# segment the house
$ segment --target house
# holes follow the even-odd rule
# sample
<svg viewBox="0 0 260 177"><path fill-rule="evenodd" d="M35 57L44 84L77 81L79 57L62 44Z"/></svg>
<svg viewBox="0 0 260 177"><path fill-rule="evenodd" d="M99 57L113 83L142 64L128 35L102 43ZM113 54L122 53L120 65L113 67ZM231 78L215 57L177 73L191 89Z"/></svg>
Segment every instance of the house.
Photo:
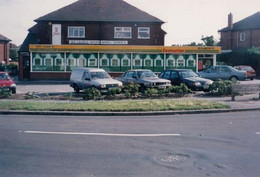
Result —
<svg viewBox="0 0 260 177"><path fill-rule="evenodd" d="M196 71L199 57L206 60L210 60L213 65L216 59L216 54L220 53L220 48L210 47L196 47L192 48L178 47L164 47L166 32L162 30L163 21L133 6L122 0L79 0L74 3L38 18L35 20L36 24L30 28L27 36L19 50L19 69L19 80L37 80L42 79L47 80L51 79L56 80L68 80L72 69L77 66L102 68L109 72L113 76L121 74L126 70L130 69L143 68L151 69L156 72L159 72L166 68L176 67L185 68L190 68Z"/></svg>
<svg viewBox="0 0 260 177"><path fill-rule="evenodd" d="M4 36L0 34L0 64L9 64L9 53L10 45L9 43L11 40Z"/></svg>
<svg viewBox="0 0 260 177"><path fill-rule="evenodd" d="M220 30L219 31L219 32L221 36L221 44L222 50L231 50L239 48L245 48L260 47L260 12L258 12L250 16L235 23L233 23L233 16L231 12L228 16L228 26Z"/></svg>

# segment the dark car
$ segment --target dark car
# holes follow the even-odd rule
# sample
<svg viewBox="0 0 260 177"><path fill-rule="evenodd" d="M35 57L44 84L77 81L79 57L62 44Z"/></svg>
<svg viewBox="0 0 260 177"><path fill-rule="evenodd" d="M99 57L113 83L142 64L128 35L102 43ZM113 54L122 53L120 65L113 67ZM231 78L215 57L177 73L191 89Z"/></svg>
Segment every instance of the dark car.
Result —
<svg viewBox="0 0 260 177"><path fill-rule="evenodd" d="M233 67L238 70L246 71L247 75L247 79L248 78L252 80L256 77L256 73L254 69L250 66L246 65L238 65Z"/></svg>
<svg viewBox="0 0 260 177"><path fill-rule="evenodd" d="M212 66L206 70L198 73L198 75L204 78L207 78L213 80L221 79L224 80L230 80L234 81L241 80L245 80L247 77L246 71L240 71L230 66L226 65L219 65L217 66Z"/></svg>
<svg viewBox="0 0 260 177"><path fill-rule="evenodd" d="M199 77L195 72L189 69L172 69L170 70L166 70L160 73L159 77L162 78L170 80L172 85L179 85L182 83L186 84L190 89L195 90L199 90L208 91L209 87L213 82L212 80L207 79Z"/></svg>
<svg viewBox="0 0 260 177"><path fill-rule="evenodd" d="M7 72L0 72L0 88L7 88L13 92L11 93L16 93L16 85L12 79L8 74Z"/></svg>
<svg viewBox="0 0 260 177"><path fill-rule="evenodd" d="M120 77L116 77L115 79L122 82L124 84L128 84L131 82L138 84L141 86L140 89L142 91L147 88L152 88L163 89L168 87L172 85L171 84L169 80L159 78L155 73L150 70L144 69L137 69L135 70L131 70L127 71Z"/></svg>

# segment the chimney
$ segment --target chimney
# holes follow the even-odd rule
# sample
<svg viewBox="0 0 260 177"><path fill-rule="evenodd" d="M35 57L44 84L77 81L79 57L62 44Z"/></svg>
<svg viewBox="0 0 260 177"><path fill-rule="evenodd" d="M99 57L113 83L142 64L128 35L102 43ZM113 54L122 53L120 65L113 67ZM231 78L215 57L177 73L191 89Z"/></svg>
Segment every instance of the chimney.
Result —
<svg viewBox="0 0 260 177"><path fill-rule="evenodd" d="M228 28L231 29L233 28L233 15L231 12L228 16Z"/></svg>

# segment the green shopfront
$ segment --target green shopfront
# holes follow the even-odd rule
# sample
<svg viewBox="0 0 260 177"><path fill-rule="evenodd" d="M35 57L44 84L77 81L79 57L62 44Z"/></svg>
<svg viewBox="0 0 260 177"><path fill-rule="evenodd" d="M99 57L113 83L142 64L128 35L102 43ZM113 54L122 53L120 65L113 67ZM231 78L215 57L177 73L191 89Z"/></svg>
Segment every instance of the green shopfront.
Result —
<svg viewBox="0 0 260 177"><path fill-rule="evenodd" d="M220 47L181 47L149 46L82 46L78 45L74 46L68 45L30 45L30 79L33 80L49 79L54 80L68 80L72 69L76 67L82 67L103 68L109 73L114 76L122 74L124 71L132 69L149 69L155 72L160 72L166 69L191 69L196 72L199 70L199 63L202 63L204 68L216 64L216 57L221 51Z"/></svg>

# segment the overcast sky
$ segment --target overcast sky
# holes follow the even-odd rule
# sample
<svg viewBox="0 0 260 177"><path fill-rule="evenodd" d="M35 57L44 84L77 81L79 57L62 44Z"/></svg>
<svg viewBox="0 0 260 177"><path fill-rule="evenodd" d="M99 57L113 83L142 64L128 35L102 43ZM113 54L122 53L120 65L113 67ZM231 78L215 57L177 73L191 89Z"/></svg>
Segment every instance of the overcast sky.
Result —
<svg viewBox="0 0 260 177"><path fill-rule="evenodd" d="M192 42L202 43L201 37L213 35L215 39L219 39L218 30L227 26L227 16L232 11L234 22L239 21L259 11L260 11L260 0L124 0L127 2L166 22L162 28L167 32L165 45L180 44L188 44ZM0 0L0 33L12 40L12 42L20 46L28 33L28 29L35 24L34 20L42 16L76 1L77 0Z"/></svg>

